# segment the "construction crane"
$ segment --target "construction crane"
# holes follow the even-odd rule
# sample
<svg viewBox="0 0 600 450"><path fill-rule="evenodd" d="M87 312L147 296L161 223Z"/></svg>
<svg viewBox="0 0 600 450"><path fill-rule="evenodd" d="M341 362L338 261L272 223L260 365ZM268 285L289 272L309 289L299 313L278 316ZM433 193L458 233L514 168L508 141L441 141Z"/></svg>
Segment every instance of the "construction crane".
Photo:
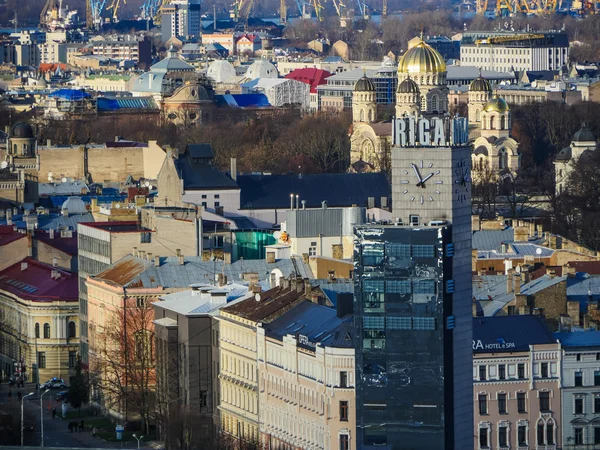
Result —
<svg viewBox="0 0 600 450"><path fill-rule="evenodd" d="M324 7L321 2L321 0L312 0L313 2L313 7L315 11L315 15L316 19L320 22L324 21L323 20L322 9L323 11Z"/></svg>
<svg viewBox="0 0 600 450"><path fill-rule="evenodd" d="M101 15L104 10L107 0L86 0L86 25L88 29L96 29L100 28L101 22Z"/></svg>
<svg viewBox="0 0 600 450"><path fill-rule="evenodd" d="M237 22L241 19L247 24L248 19L252 10L254 4L254 0L237 0L232 4L232 8L230 11L230 18Z"/></svg>
<svg viewBox="0 0 600 450"><path fill-rule="evenodd" d="M287 22L287 9L286 0L280 0L280 9L279 7L280 23L281 25L285 25Z"/></svg>
<svg viewBox="0 0 600 450"><path fill-rule="evenodd" d="M348 22L352 19L353 14L348 14L347 7L341 0L332 0L336 12L340 19L340 27L344 28L348 26Z"/></svg>
<svg viewBox="0 0 600 450"><path fill-rule="evenodd" d="M48 19L48 17L55 14L57 15L56 11L59 11L60 8L59 1L55 0L46 0L45 4L42 11L40 15L40 22L41 24L45 24Z"/></svg>
<svg viewBox="0 0 600 450"><path fill-rule="evenodd" d="M368 12L368 5L362 0L356 0L356 3L358 7L358 9L365 20L371 19L370 18L370 16Z"/></svg>
<svg viewBox="0 0 600 450"><path fill-rule="evenodd" d="M113 21L117 22L118 20L118 11L121 6L121 1L124 6L127 3L126 0L112 0L111 4L106 8L107 12L112 10L112 17Z"/></svg>

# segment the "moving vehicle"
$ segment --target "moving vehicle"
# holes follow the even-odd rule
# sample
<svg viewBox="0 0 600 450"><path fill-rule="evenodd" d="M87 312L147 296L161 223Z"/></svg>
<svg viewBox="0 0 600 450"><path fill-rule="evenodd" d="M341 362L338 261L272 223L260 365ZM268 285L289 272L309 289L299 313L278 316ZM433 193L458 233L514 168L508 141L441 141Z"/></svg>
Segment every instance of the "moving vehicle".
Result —
<svg viewBox="0 0 600 450"><path fill-rule="evenodd" d="M44 383L40 384L40 388L43 389L64 389L67 387L66 384L63 379L57 378L56 377L51 379Z"/></svg>

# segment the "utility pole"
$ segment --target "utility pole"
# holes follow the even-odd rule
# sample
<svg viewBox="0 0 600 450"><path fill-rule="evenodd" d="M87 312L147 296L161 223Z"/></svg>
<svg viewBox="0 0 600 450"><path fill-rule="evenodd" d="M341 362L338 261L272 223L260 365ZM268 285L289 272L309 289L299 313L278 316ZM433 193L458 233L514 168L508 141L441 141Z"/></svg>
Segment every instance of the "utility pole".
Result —
<svg viewBox="0 0 600 450"><path fill-rule="evenodd" d="M43 401L42 396L51 390L48 389L40 395L40 409L41 429L41 447L44 447L44 426L43 407Z"/></svg>

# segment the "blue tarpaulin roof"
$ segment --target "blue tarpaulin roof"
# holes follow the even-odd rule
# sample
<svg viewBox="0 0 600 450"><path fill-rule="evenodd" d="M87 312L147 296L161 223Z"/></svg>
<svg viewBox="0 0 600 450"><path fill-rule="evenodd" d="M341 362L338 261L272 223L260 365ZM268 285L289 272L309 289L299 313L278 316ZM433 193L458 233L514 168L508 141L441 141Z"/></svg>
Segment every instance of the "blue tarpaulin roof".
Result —
<svg viewBox="0 0 600 450"><path fill-rule="evenodd" d="M252 94L225 94L221 96L224 101L228 106L233 107L267 107L271 106L265 94L254 93Z"/></svg>
<svg viewBox="0 0 600 450"><path fill-rule="evenodd" d="M99 111L112 111L120 109L148 109L155 107L152 98L146 97L106 98L102 97L97 99L97 106Z"/></svg>
<svg viewBox="0 0 600 450"><path fill-rule="evenodd" d="M53 92L48 97L55 98L62 98L68 100L79 100L91 97L88 93L80 90L68 89L60 89Z"/></svg>

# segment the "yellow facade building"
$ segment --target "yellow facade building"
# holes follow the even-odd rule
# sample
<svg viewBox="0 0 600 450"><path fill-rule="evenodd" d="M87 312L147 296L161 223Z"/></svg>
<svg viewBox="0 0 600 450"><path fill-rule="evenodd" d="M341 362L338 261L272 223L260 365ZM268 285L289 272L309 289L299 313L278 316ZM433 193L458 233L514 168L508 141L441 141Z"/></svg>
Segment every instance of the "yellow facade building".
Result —
<svg viewBox="0 0 600 450"><path fill-rule="evenodd" d="M28 257L8 267L0 272L0 370L2 377L21 377L27 382L37 381L44 382L51 378L56 377L64 379L68 384L69 378L74 372L79 347L78 324L78 313L77 276L53 266L38 262ZM36 371L36 363L39 368L39 377Z"/></svg>

